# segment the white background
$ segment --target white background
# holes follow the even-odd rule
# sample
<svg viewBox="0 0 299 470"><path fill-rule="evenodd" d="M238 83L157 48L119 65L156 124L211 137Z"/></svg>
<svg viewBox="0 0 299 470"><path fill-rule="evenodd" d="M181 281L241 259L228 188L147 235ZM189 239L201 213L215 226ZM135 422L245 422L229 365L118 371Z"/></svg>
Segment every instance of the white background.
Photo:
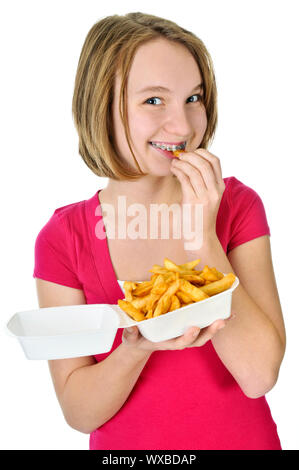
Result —
<svg viewBox="0 0 299 470"><path fill-rule="evenodd" d="M92 197L107 181L91 173L78 154L78 141L71 114L71 103L77 63L85 37L94 23L105 16L140 11L165 17L194 32L204 41L214 61L219 97L219 123L215 140L209 150L221 158L223 177L234 176L258 192L264 203L270 228L273 262L287 329L287 349L277 384L267 397L284 449L299 449L298 420L298 277L297 209L298 199L298 44L297 1L250 0L244 1L221 0L172 2L131 0L105 2L88 0L10 1L1 3L1 138L1 330L0 343L1 373L1 429L0 448L5 449L88 449L88 436L71 429L65 422L54 392L46 361L30 361L26 359L17 340L6 335L4 326L15 312L38 308L33 271L35 237L57 207Z"/></svg>

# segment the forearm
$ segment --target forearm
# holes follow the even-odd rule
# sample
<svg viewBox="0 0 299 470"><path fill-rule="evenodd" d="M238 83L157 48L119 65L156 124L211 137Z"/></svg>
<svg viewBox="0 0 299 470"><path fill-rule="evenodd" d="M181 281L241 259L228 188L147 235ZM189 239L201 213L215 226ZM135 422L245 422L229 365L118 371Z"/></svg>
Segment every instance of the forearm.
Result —
<svg viewBox="0 0 299 470"><path fill-rule="evenodd" d="M284 353L284 345L278 332L272 321L268 317L247 293L241 284L233 291L231 311L237 316L226 324L225 328L217 333L211 341L219 357L238 383L246 395L255 398L264 394L273 387L277 379L279 369ZM193 258L202 258L203 263L215 267L225 273L234 271L218 239L211 244L204 247L204 258L202 253L192 254Z"/></svg>
<svg viewBox="0 0 299 470"><path fill-rule="evenodd" d="M280 366L284 352L284 348L278 332L271 321L266 315L254 302L241 285L239 285L233 294L232 301L232 311L236 314L235 318L228 322L225 328L217 333L212 340L213 345L219 357L238 383L246 395L252 398L256 398L263 395L273 387L277 379Z"/></svg>
<svg viewBox="0 0 299 470"><path fill-rule="evenodd" d="M116 414L125 402L132 390L151 353L142 351L133 351L128 349L122 342L106 359L95 365L87 366L77 369L68 377L61 400L61 404L66 420L70 426L84 433L89 433L102 425Z"/></svg>

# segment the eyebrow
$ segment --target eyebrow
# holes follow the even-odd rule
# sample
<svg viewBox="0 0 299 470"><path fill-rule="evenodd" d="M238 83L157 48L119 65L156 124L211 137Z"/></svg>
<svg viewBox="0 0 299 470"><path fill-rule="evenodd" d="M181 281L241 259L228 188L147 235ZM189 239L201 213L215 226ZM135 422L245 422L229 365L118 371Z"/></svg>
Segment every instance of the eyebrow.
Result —
<svg viewBox="0 0 299 470"><path fill-rule="evenodd" d="M140 94L146 92L164 92L171 93L171 90L162 86L149 86L138 91L137 94ZM198 84L200 85L195 86L191 93L197 90L203 90L203 83Z"/></svg>

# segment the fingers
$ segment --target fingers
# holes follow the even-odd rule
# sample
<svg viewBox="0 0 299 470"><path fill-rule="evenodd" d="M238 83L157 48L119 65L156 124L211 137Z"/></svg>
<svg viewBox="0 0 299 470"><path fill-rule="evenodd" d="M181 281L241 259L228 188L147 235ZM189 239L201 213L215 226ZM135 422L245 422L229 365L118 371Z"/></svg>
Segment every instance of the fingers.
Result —
<svg viewBox="0 0 299 470"><path fill-rule="evenodd" d="M182 349L190 347L199 347L204 345L208 341L213 338L216 333L225 326L225 320L218 320L209 326L202 329L195 327L190 328L186 331L184 335L180 337L175 340L175 349Z"/></svg>
<svg viewBox="0 0 299 470"><path fill-rule="evenodd" d="M203 158L207 160L212 165L216 178L217 183L219 184L223 184L222 170L221 167L220 159L216 156L210 152L205 149L199 148L194 151L194 152L201 156Z"/></svg>
<svg viewBox="0 0 299 470"><path fill-rule="evenodd" d="M158 343L156 343L157 347L157 349L162 350L180 350L185 348L192 344L196 339L201 331L199 327L192 327L187 330L183 335L177 338Z"/></svg>
<svg viewBox="0 0 299 470"><path fill-rule="evenodd" d="M189 191L194 193L199 198L202 191L202 189L208 190L207 189L203 176L203 175L199 170L192 165L186 161L183 162L179 161L172 164L172 172L178 171L185 176L181 176L181 183L185 181L185 184L190 186ZM180 176L177 177L180 179Z"/></svg>
<svg viewBox="0 0 299 470"><path fill-rule="evenodd" d="M191 180L193 176L193 186L195 190L198 185L208 190L214 189L215 183L221 192L225 191L225 184L223 180L220 159L205 149L199 148L192 152L186 152L182 154L179 160L174 159L172 163L172 168L179 169L183 169L190 178ZM192 167L198 170L200 177L195 178L196 173L192 169Z"/></svg>
<svg viewBox="0 0 299 470"><path fill-rule="evenodd" d="M202 346L208 341L212 339L218 331L225 327L225 321L221 320L217 320L217 321L213 323L209 326L203 329L200 334L191 345L193 347L197 347Z"/></svg>
<svg viewBox="0 0 299 470"><path fill-rule="evenodd" d="M208 190L212 188L217 182L217 180L212 164L196 152L190 153L183 154L183 155L179 161L178 161L183 167L190 179L193 177L194 179L193 185L196 186L199 184L198 178L198 174L200 175L203 187ZM194 168L199 171L195 172L194 173ZM194 177L197 176L197 178Z"/></svg>
<svg viewBox="0 0 299 470"><path fill-rule="evenodd" d="M194 188L191 184L189 177L180 169L172 165L171 169L172 173L176 176L181 184L183 196L186 200L192 200L196 194L194 190Z"/></svg>

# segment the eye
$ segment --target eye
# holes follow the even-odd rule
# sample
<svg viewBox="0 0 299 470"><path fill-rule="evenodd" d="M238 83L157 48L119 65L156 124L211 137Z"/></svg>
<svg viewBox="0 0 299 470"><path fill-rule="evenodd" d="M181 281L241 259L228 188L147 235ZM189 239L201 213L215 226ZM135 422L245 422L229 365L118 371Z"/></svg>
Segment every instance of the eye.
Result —
<svg viewBox="0 0 299 470"><path fill-rule="evenodd" d="M150 101L157 100L159 100L161 101L161 99L157 97L151 97L153 98L149 98L148 101L147 99L145 103L149 104L153 104L148 102Z"/></svg>
<svg viewBox="0 0 299 470"><path fill-rule="evenodd" d="M203 98L202 95L198 94L194 94L196 95L192 95L189 99L195 97L199 98L195 101L191 101L191 102L195 102L202 101Z"/></svg>

